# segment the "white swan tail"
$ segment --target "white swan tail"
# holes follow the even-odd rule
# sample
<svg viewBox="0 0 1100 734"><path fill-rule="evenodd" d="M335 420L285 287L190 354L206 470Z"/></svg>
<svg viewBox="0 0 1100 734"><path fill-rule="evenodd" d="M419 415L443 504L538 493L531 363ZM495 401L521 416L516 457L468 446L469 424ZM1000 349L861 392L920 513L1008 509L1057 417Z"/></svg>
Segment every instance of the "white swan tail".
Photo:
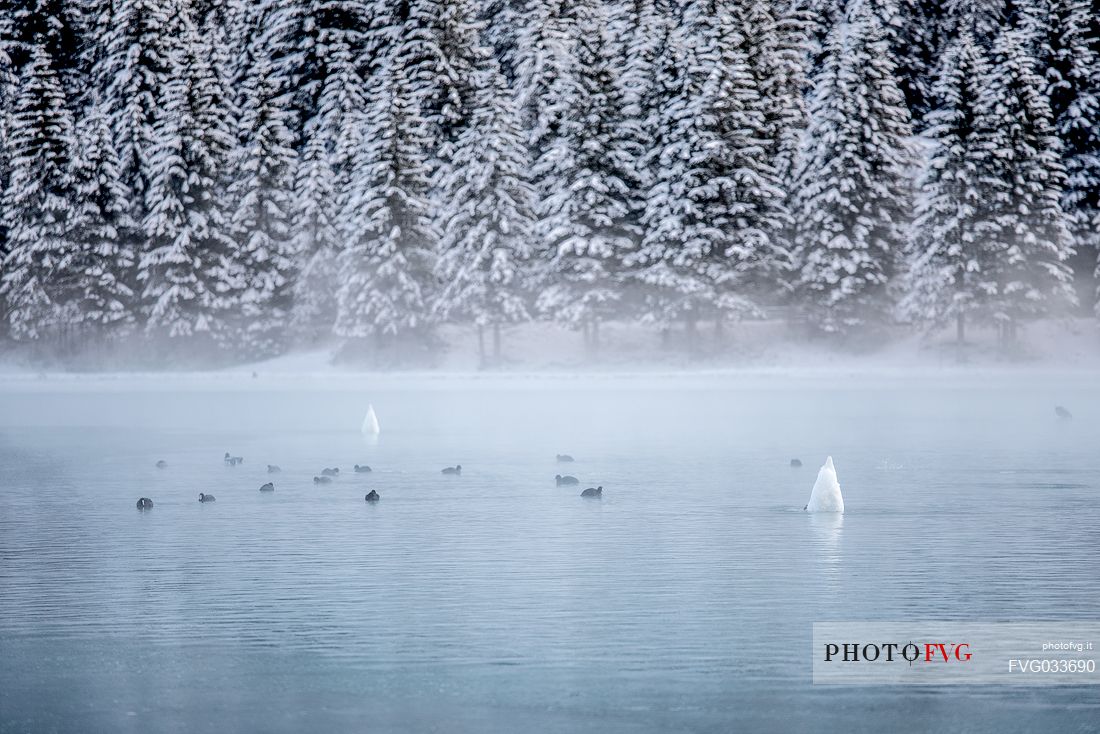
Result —
<svg viewBox="0 0 1100 734"><path fill-rule="evenodd" d="M373 405L369 405L368 410L362 424L361 430L364 435L375 436L380 433L380 427Z"/></svg>
<svg viewBox="0 0 1100 734"><path fill-rule="evenodd" d="M839 482L831 455L820 469L813 488L810 499L805 509L810 512L827 512L844 513L844 503Z"/></svg>

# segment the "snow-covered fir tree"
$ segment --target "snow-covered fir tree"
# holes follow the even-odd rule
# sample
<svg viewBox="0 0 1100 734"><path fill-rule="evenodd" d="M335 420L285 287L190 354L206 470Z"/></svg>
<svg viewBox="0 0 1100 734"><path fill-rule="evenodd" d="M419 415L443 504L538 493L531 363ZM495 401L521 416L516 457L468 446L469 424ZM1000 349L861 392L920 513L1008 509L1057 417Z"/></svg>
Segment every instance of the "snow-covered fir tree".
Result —
<svg viewBox="0 0 1100 734"><path fill-rule="evenodd" d="M114 148L110 119L99 103L93 102L76 125L76 148L71 159L74 199L71 219L68 226L73 248L73 256L64 263L67 273L56 278L73 281L72 319L89 335L117 338L129 335L138 319L134 286L137 255L132 242L119 236L121 232L133 231L127 199L127 189L122 181L120 163Z"/></svg>
<svg viewBox="0 0 1100 734"><path fill-rule="evenodd" d="M988 177L993 166L995 153L989 146L991 130L980 128L984 112L980 107L983 86L990 73L985 50L966 29L947 51L941 65L941 75L931 91L937 107L927 117L929 148L917 188L919 192L903 281L899 309L903 318L937 327L954 318L958 342L965 340L968 316L986 312L988 295L994 292L998 253L990 244L990 235L994 226L988 205L989 189Z"/></svg>
<svg viewBox="0 0 1100 734"><path fill-rule="evenodd" d="M8 240L0 292L5 301L10 335L17 339L35 339L63 326L71 311L76 285L70 265L74 250L70 229L74 192L69 160L75 144L72 116L66 106L63 87L46 49L40 45L33 45L22 71L22 77L10 116L8 136L10 170L2 201Z"/></svg>
<svg viewBox="0 0 1100 734"><path fill-rule="evenodd" d="M459 319L476 324L481 362L487 362L483 328L493 328L495 361L501 358L501 325L530 319L530 294L534 192L529 182L530 162L516 105L495 60L486 56L472 81L477 91L473 116L447 156L451 165L444 170L437 188L443 193L439 225L440 238L435 271L441 288L434 307L440 319Z"/></svg>
<svg viewBox="0 0 1100 734"><path fill-rule="evenodd" d="M933 104L932 89L945 45L950 39L949 24L942 21L942 0L905 0L900 7L902 26L895 49L898 55L899 68L905 70L902 87L915 118L922 120Z"/></svg>
<svg viewBox="0 0 1100 734"><path fill-rule="evenodd" d="M993 164L985 177L989 206L994 228L988 240L997 255L996 289L990 296L991 315L1002 324L1002 336L1008 340L1014 339L1018 323L1025 317L1049 313L1059 306L1075 302L1071 270L1067 262L1073 252L1072 233L1060 203L1066 180L1059 142L1055 134L1048 98L1029 52L1026 35L1009 29L998 35L989 74L984 80L977 128L988 132Z"/></svg>
<svg viewBox="0 0 1100 734"><path fill-rule="evenodd" d="M181 16L179 21L179 47L169 51L176 60L173 77L166 83L160 102L161 111L148 166L152 174L146 200L147 213L143 225L148 240L138 265L148 333L155 336L228 338L221 318L237 309L243 275L231 255L234 249L226 203L224 173L233 141L225 108L225 88L212 63L211 54L187 16Z"/></svg>
<svg viewBox="0 0 1100 734"><path fill-rule="evenodd" d="M397 4L384 0L262 0L255 12L264 48L268 49L273 67L272 78L280 93L289 95L293 123L292 130L301 146L309 145L310 141L305 137L307 129L315 129L322 91L331 72L342 73L343 68L330 68L330 58L338 66L343 63L343 53L349 54L362 78L368 71L373 52L369 46L369 30L377 24L392 28L392 20Z"/></svg>
<svg viewBox="0 0 1100 734"><path fill-rule="evenodd" d="M523 18L526 4L526 0L484 0L481 4L481 18L485 23L484 40L489 46L494 56L498 61L507 83L512 87L516 76L517 30L525 26Z"/></svg>
<svg viewBox="0 0 1100 734"><path fill-rule="evenodd" d="M316 114L307 120L302 131L303 144L296 190L292 206L297 257L301 274L295 289L297 294L293 322L300 337L310 339L329 334L336 317L335 280L337 276L337 258L343 245L338 232L341 227L341 211L346 209L359 173L353 166L354 157L362 146L361 112L366 104L366 89L352 51L343 35L336 35L329 44L324 75L319 88ZM289 99L285 93L279 99Z"/></svg>
<svg viewBox="0 0 1100 734"><path fill-rule="evenodd" d="M757 311L756 296L774 286L788 259L781 235L787 220L775 161L788 141L791 108L778 94L770 107L764 104L763 89L779 90L782 60L775 18L770 9L745 2L693 2L686 7L684 23L671 35L661 60L661 84L671 102L657 109L652 129L656 143L647 166L655 172L647 197L644 238L640 250L630 258L631 275L645 286L644 319L665 327L682 318L691 332L702 317L720 319Z"/></svg>
<svg viewBox="0 0 1100 734"><path fill-rule="evenodd" d="M366 106L366 90L350 48L340 40L336 40L330 45L326 61L326 74L321 84L316 117L306 123L305 134L310 137L318 137L322 146L328 151L331 157L331 165L337 177L336 186L342 190L356 173L350 168L350 160L360 143L357 116Z"/></svg>
<svg viewBox="0 0 1100 734"><path fill-rule="evenodd" d="M69 98L79 98L84 89L79 73L82 69L80 63L81 35L85 25L85 3L72 0L6 0L0 8L0 48L17 76L35 55L35 48L41 46Z"/></svg>
<svg viewBox="0 0 1100 734"><path fill-rule="evenodd" d="M523 15L524 25L517 31L515 54L515 89L524 124L528 132L529 146L537 162L554 143L557 127L568 123L573 104L578 93L576 86L577 75L574 44L576 27L568 4L559 0L527 0Z"/></svg>
<svg viewBox="0 0 1100 734"><path fill-rule="evenodd" d="M667 102L653 109L647 127L654 140L642 165L653 174L646 192L642 240L639 248L626 258L627 277L639 287L641 300L639 315L642 321L666 331L681 318L693 325L714 299L706 268L715 242L723 236L719 226L711 223L721 214L707 209L709 197L700 196L709 182L699 168L700 162L718 150L713 115L705 114L698 71L692 72L693 51L690 38L682 27L673 27L658 60L657 84Z"/></svg>
<svg viewBox="0 0 1100 734"><path fill-rule="evenodd" d="M8 239L8 212L3 208L3 198L7 189L11 171L11 148L10 141L11 115L19 88L19 78L14 72L7 44L0 44L0 284L4 277L4 263L9 250ZM0 296L0 338L7 332L7 324L5 299ZM7 37L11 33L9 28L11 17L0 17L0 37Z"/></svg>
<svg viewBox="0 0 1100 734"><path fill-rule="evenodd" d="M362 144L351 165L358 173L342 219L344 246L339 258L340 269L335 334L346 339L423 335L431 324L430 286L433 270L432 255L435 238L427 195L430 182L427 159L428 139L416 96L406 75L408 59L395 52L375 69L375 98L363 118Z"/></svg>
<svg viewBox="0 0 1100 734"><path fill-rule="evenodd" d="M341 248L339 209L336 197L336 177L331 166L331 157L320 134L310 134L298 161L293 193L292 240L297 262L298 275L293 287L293 309L291 317L291 331L303 339L315 339L330 333L336 316L336 291L339 285L336 260Z"/></svg>
<svg viewBox="0 0 1100 734"><path fill-rule="evenodd" d="M766 155L774 170L776 183L784 194L782 205L787 225L774 234L775 244L783 248L784 256L770 268L769 275L779 274L778 295L771 301L781 301L789 291L796 274L793 268L793 253L796 248L794 222L791 213L793 207L795 167L807 121L806 93L810 86L809 50L813 27L796 2L754 3L748 7L752 33L746 34L753 48L747 51L758 83L766 121Z"/></svg>
<svg viewBox="0 0 1100 734"><path fill-rule="evenodd" d="M233 320L236 333L248 351L258 354L278 353L286 337L291 309L297 254L291 230L294 198L294 179L297 163L293 147L294 137L290 130L286 96L280 93L275 83L270 59L261 50L244 80L238 138L241 142L233 153L230 168L235 177L229 188L229 198L235 208L232 217L232 232L235 244L231 257L233 268L241 273L241 282L234 296L240 307Z"/></svg>
<svg viewBox="0 0 1100 734"><path fill-rule="evenodd" d="M856 2L846 20L831 32L826 46L824 66L818 75L810 104L810 118L801 153L794 202L797 231L797 295L808 321L825 332L842 332L874 320L875 306L880 304L903 238L909 210L910 118L894 74L894 62L877 18L864 4Z"/></svg>
<svg viewBox="0 0 1100 734"><path fill-rule="evenodd" d="M598 323L612 316L622 291L618 278L624 258L637 240L631 219L636 210L633 162L637 158L630 147L638 138L630 128L637 123L624 117L624 93L619 83L604 8L592 0L578 4L575 17L578 26L568 89L572 95L571 111L544 140L546 146L532 171L542 184L536 233L546 250L546 281L538 301L539 310L566 324L585 328L591 346L598 347Z"/></svg>
<svg viewBox="0 0 1100 734"><path fill-rule="evenodd" d="M634 232L634 250L640 244L642 232L641 221L644 212L646 194L655 182L657 173L655 159L651 154L658 118L658 111L666 98L659 83L660 62L668 40L671 26L669 17L659 8L657 0L635 0L622 12L612 17L614 32L623 56L618 82L622 90L623 117L627 124L622 126L622 148L630 157L629 165L632 172L634 210L624 218Z"/></svg>
<svg viewBox="0 0 1100 734"><path fill-rule="evenodd" d="M1100 8L1086 0L1032 0L1025 30L1037 59L1038 68L1044 78L1056 132L1062 146L1062 159L1067 178L1062 199L1063 209L1069 218L1079 249L1100 257L1100 124L1100 42ZM1100 298L1096 306L1100 314Z"/></svg>
<svg viewBox="0 0 1100 734"><path fill-rule="evenodd" d="M846 0L792 0L793 14L801 20L806 37L806 49L810 66L815 69L820 69L828 36L843 19Z"/></svg>
<svg viewBox="0 0 1100 734"><path fill-rule="evenodd" d="M717 2L716 24L721 50L712 79L717 85L714 109L723 151L719 180L725 180L728 212L725 249L719 254L728 269L720 281L719 312L736 312L769 293L784 280L790 267L790 252L783 236L790 222L779 167L786 167L805 114L800 101L794 102L800 70L786 55L780 27L768 2Z"/></svg>
<svg viewBox="0 0 1100 734"><path fill-rule="evenodd" d="M471 0L408 0L399 52L406 59L410 90L421 106L421 113L428 126L428 133L441 141L453 140L462 124L470 115L475 90L471 80L482 52L481 39L482 26L476 1Z"/></svg>
<svg viewBox="0 0 1100 734"><path fill-rule="evenodd" d="M130 218L139 224L148 213L145 205L154 173L151 168L162 116L160 101L172 79L177 78L179 19L183 10L178 0L121 0L104 6L102 58L98 66L98 85L103 91L103 102L110 117L123 181L129 190ZM136 239L139 234L120 232L120 237Z"/></svg>
<svg viewBox="0 0 1100 734"><path fill-rule="evenodd" d="M746 27L743 34L754 75L759 81L759 94L766 121L767 154L775 171L776 179L788 196L792 187L791 177L807 115L804 93L809 85L807 63L808 25L796 11L796 3L775 3L770 0L756 0L746 5Z"/></svg>
<svg viewBox="0 0 1100 734"><path fill-rule="evenodd" d="M946 21L956 34L966 31L970 32L978 43L990 44L999 31L1010 23L1011 13L1007 0L946 0L944 9L947 17Z"/></svg>
<svg viewBox="0 0 1100 734"><path fill-rule="evenodd" d="M254 14L260 29L256 45L266 53L272 62L271 81L290 113L287 123L293 135L298 159L290 221L298 275L293 287L291 329L296 339L313 341L331 334L336 317L337 260L343 245L340 234L341 201L350 195L351 158L359 144L359 112L366 106L371 68L399 36L398 14L403 4L377 0L265 0Z"/></svg>
<svg viewBox="0 0 1100 734"><path fill-rule="evenodd" d="M210 62L216 75L225 84L226 96L223 106L232 121L242 116L239 107L240 98L244 91L246 76L249 70L251 57L249 47L252 34L255 6L246 0L204 0L206 9L192 5L192 17L211 55Z"/></svg>
<svg viewBox="0 0 1100 734"><path fill-rule="evenodd" d="M927 109L931 72L938 60L937 56L941 42L941 28L934 18L940 4L935 0L849 0L848 7L862 1L876 17L882 29L885 40L896 62L895 72L909 108L916 115L922 115Z"/></svg>

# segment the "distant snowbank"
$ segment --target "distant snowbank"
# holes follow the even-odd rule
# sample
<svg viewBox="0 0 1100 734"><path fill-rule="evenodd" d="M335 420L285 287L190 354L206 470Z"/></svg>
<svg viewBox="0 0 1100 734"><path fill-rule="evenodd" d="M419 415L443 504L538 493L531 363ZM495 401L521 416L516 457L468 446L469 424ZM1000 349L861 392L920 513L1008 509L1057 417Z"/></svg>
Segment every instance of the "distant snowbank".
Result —
<svg viewBox="0 0 1100 734"><path fill-rule="evenodd" d="M256 377L245 371L150 373L0 373L0 393L172 392L334 392L370 394L397 391L529 391L533 390L598 391L692 391L751 390L760 392L811 389L879 390L938 384L974 391L1016 389L1022 384L1049 385L1053 383L1090 385L1098 381L1096 369L1069 369L1031 366L1027 368L999 368L995 367L931 369L921 367L863 368L736 368L690 371L512 372L349 372L337 370L307 373L258 372Z"/></svg>
<svg viewBox="0 0 1100 734"><path fill-rule="evenodd" d="M1064 386L1092 386L1097 381L1094 371L956 371L931 374L918 371L866 372L742 372L733 370L723 373L690 373L522 374L496 375L423 373L292 376L267 375L252 380L241 375L189 374L102 374L98 375L0 376L0 396L20 394L153 393L340 393L361 395L365 400L379 393L414 391L424 393L457 391L480 392L531 391L628 391L657 393L669 391L733 391L777 392L827 390L867 391L902 390L920 385L937 385L974 392L1016 390L1025 384L1050 385L1052 381Z"/></svg>
<svg viewBox="0 0 1100 734"><path fill-rule="evenodd" d="M1000 374L1015 380L1028 373L1095 374L1100 368L1100 323L1091 318L1033 323L1022 336L1020 353L1010 360L995 348L992 335L977 330L961 355L948 332L930 337L906 335L874 350L859 354L845 353L829 343L800 340L779 322L748 322L726 327L720 349L707 329L698 333L702 356L688 357L680 349L664 349L653 330L633 325L608 324L602 329L603 345L598 359L586 355L580 333L540 323L516 327L505 331L503 367L480 371L474 330L451 326L440 334L448 347L432 369L381 370L334 362L335 346L290 354L257 363L200 371L83 372L33 369L0 362L0 390L85 388L131 390L186 389L314 389L359 390L409 387L450 389L458 381L480 386L527 388L575 384L640 386L651 383L656 390L670 381L681 389L696 384L705 389L730 384L730 379L758 381L763 388L780 380L839 381L867 377L888 380L976 378L976 384Z"/></svg>

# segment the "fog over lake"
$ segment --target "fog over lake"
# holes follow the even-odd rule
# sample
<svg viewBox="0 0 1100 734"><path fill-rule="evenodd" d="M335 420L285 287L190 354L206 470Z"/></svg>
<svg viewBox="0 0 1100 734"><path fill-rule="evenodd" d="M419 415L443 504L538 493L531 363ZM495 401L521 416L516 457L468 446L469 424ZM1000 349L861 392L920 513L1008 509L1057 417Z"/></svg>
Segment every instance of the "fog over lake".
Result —
<svg viewBox="0 0 1100 734"><path fill-rule="evenodd" d="M811 683L811 626L814 621L876 619L1095 620L1100 530L1100 383L1094 372L947 372L526 375L146 376L4 376L0 389L0 731L83 732L363 731L534 732L923 731L1088 731L1100 722L1100 688L815 688ZM803 513L819 466L831 455L844 493L845 515ZM369 404L376 408L382 434L366 439L359 428ZM341 469L330 485L312 481L327 466ZM575 475L580 485L555 487L555 474ZM581 499L581 489L603 486L602 499ZM149 512L135 509L139 496L155 501ZM245 458L240 466L226 466L224 452ZM461 463L460 477L440 472Z"/></svg>

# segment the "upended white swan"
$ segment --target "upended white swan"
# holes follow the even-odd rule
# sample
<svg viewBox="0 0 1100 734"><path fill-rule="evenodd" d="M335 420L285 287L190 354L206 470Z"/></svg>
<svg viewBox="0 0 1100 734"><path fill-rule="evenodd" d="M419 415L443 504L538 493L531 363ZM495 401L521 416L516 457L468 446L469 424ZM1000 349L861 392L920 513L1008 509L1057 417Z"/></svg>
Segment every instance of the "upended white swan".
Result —
<svg viewBox="0 0 1100 734"><path fill-rule="evenodd" d="M810 499L804 509L809 512L827 512L844 513L844 502L831 455L820 469L813 488Z"/></svg>
<svg viewBox="0 0 1100 734"><path fill-rule="evenodd" d="M364 435L373 436L377 436L380 432L380 426L372 404L369 404L367 412L362 424L361 430Z"/></svg>

